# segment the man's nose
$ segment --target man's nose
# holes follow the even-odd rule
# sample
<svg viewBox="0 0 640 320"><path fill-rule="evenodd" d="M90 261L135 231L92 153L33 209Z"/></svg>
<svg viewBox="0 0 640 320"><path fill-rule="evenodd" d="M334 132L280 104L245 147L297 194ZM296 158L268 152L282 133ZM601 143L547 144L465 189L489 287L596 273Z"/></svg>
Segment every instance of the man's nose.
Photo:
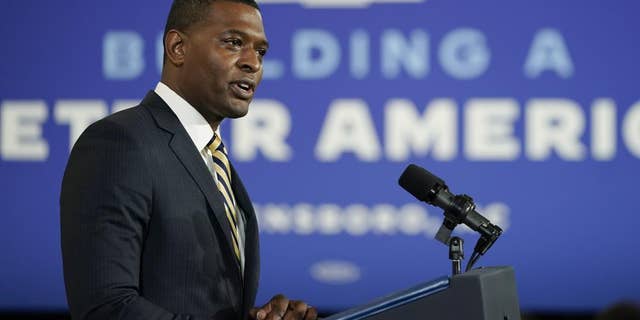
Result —
<svg viewBox="0 0 640 320"><path fill-rule="evenodd" d="M238 60L238 65L242 70L246 72L253 73L258 72L262 66L262 58L257 51L250 48L247 48L242 51L241 57Z"/></svg>

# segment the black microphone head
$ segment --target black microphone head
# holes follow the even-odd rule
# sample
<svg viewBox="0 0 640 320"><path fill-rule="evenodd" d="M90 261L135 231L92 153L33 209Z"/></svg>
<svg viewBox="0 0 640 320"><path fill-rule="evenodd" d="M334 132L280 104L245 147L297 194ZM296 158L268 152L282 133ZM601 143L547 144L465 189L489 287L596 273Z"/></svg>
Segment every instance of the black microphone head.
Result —
<svg viewBox="0 0 640 320"><path fill-rule="evenodd" d="M411 163L404 171L400 177L398 182L400 186L417 198L419 200L429 202L433 194L432 190L438 185L446 188L446 184L442 180L425 169Z"/></svg>

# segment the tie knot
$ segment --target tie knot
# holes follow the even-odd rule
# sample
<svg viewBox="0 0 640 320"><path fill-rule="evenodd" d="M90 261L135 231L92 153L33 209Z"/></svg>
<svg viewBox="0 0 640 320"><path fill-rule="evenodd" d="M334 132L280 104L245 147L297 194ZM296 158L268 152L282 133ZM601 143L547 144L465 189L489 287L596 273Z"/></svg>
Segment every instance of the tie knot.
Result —
<svg viewBox="0 0 640 320"><path fill-rule="evenodd" d="M207 147L212 153L216 151L220 151L226 155L226 151L223 143L219 136L215 133L214 135Z"/></svg>

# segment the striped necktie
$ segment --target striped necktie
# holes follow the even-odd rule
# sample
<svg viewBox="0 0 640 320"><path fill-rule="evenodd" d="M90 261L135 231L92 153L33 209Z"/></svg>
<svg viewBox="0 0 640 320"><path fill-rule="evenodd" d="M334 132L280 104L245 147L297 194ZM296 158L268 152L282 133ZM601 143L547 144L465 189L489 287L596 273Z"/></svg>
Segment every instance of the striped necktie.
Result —
<svg viewBox="0 0 640 320"><path fill-rule="evenodd" d="M214 133L214 137L208 146L209 151L211 152L217 179L216 183L219 190L223 196L226 216L231 228L233 241L233 246L236 257L240 263L241 262L240 243L240 236L238 226L238 219L235 198L231 186L231 174L229 162L224 145L218 135Z"/></svg>

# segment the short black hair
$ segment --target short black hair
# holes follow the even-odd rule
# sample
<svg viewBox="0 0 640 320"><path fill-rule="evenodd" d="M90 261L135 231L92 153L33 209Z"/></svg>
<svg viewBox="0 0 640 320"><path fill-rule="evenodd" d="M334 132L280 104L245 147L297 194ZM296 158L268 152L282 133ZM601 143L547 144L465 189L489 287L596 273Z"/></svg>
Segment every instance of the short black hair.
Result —
<svg viewBox="0 0 640 320"><path fill-rule="evenodd" d="M212 3L218 1L225 1L241 3L248 5L260 10L258 5L255 0L174 0L167 18L166 24L163 37L164 35L165 38L169 30L175 29L183 32L191 26L204 20L208 14Z"/></svg>
<svg viewBox="0 0 640 320"><path fill-rule="evenodd" d="M169 13L167 19L163 36L163 46L166 46L165 39L169 30L175 29L184 32L191 26L204 20L209 13L210 6L213 2L220 1L236 2L248 5L260 11L259 7L255 0L174 0ZM166 61L166 51L163 57L163 65Z"/></svg>

